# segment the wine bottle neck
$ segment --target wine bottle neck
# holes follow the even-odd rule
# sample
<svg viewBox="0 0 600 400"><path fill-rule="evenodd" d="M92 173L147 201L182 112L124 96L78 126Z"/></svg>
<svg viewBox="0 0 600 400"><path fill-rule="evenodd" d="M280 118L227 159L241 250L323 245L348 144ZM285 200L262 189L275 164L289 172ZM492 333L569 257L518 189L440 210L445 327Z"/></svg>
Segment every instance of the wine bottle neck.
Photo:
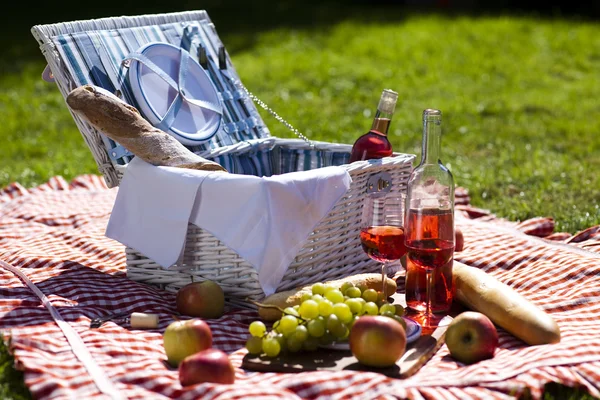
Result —
<svg viewBox="0 0 600 400"><path fill-rule="evenodd" d="M378 110L375 116L372 124L371 131L387 136L392 117L393 114L384 113Z"/></svg>
<svg viewBox="0 0 600 400"><path fill-rule="evenodd" d="M388 89L384 89L381 96L373 122L371 129L371 131L382 135L387 136L388 131L395 108L398 96L398 93Z"/></svg>
<svg viewBox="0 0 600 400"><path fill-rule="evenodd" d="M423 120L423 132L422 155L421 165L426 164L432 164L440 162L441 134L441 113L424 113Z"/></svg>

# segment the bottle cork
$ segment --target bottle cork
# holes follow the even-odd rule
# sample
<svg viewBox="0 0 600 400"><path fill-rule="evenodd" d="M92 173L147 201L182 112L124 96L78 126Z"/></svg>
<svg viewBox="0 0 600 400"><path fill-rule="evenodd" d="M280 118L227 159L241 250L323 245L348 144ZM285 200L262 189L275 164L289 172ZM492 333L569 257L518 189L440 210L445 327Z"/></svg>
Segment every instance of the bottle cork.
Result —
<svg viewBox="0 0 600 400"><path fill-rule="evenodd" d="M130 317L130 324L131 328L136 329L153 329L158 327L158 321L159 319L157 314L150 314L137 312L133 312Z"/></svg>

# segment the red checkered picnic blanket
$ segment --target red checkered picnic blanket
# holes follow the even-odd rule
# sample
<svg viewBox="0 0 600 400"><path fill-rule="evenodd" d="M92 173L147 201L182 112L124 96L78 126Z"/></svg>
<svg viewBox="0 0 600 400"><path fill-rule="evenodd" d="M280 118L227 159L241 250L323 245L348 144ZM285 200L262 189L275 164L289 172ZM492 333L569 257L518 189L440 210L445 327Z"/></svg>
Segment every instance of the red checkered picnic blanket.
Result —
<svg viewBox="0 0 600 400"><path fill-rule="evenodd" d="M214 346L229 353L236 368L236 383L232 385L202 384L182 389L175 371L165 367L162 333L171 320L175 302L172 294L127 279L125 275L125 256L123 246L105 237L104 232L117 190L108 190L99 176L81 176L69 184L60 177L36 188L28 190L15 183L0 192L0 259L20 269L41 291L82 339L92 357L123 397L144 399L177 398L181 399L202 398L220 399L245 398L357 398L462 399L466 398L505 399L530 390L535 399L540 397L545 383L552 381L585 388L596 397L600 392L600 227L591 228L577 235L553 234L554 222L546 217L518 223L507 222L467 205L458 205L457 224L465 235L465 250L456 254L456 260L480 267L514 288L554 316L562 331L562 343L548 346L528 346L500 329L500 347L493 359L466 366L451 360L444 345L414 377L403 380L391 379L376 373L349 371L288 374L251 372L240 369L248 325L257 315L250 311L230 310L220 319L208 321L214 336ZM81 361L74 353L64 334L37 296L12 272L0 267L0 330L11 337L11 345L18 367L25 371L25 382L35 398L105 398ZM110 321L98 329L89 329L90 319L111 312L147 312L160 314L160 326L157 330L135 331ZM467 196L459 197L467 204Z"/></svg>

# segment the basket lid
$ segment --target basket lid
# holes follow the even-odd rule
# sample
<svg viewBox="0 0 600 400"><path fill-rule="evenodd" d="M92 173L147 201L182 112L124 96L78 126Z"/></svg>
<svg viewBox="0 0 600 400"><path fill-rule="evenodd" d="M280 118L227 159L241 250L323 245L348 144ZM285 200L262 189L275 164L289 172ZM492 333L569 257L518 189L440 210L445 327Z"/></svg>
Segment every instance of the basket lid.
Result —
<svg viewBox="0 0 600 400"><path fill-rule="evenodd" d="M193 146L209 140L218 130L221 124L223 111L219 95L209 76L196 60L185 49L163 42L150 42L128 57L130 61L128 76L132 92L138 107L146 119L155 126L177 138L183 144Z"/></svg>

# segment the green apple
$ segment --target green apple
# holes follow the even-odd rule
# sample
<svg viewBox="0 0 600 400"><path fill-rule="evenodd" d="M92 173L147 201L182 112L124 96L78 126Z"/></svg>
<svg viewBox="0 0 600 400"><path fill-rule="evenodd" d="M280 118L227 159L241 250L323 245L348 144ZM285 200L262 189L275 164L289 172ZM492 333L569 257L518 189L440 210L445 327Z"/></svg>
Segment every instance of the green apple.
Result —
<svg viewBox="0 0 600 400"><path fill-rule="evenodd" d="M450 324L447 329L445 336L446 344L452 357L461 362L469 364L493 357L495 351L498 345L498 336L496 328L489 318L482 313L470 311L466 311L458 315Z"/></svg>
<svg viewBox="0 0 600 400"><path fill-rule="evenodd" d="M177 367L182 360L191 355L211 347L212 345L212 333L207 323L198 319L183 321L175 321L168 326L163 336L163 345L168 359L168 363Z"/></svg>
<svg viewBox="0 0 600 400"><path fill-rule="evenodd" d="M224 312L224 293L221 287L216 283L207 279L206 281L191 283L183 287L177 292L176 301L176 305L178 312L184 315L203 318L207 319L218 318L222 316Z"/></svg>
<svg viewBox="0 0 600 400"><path fill-rule="evenodd" d="M350 332L349 339L350 350L360 363L368 366L377 367L388 367L394 365L397 361L404 353L406 349L406 332L402 325L392 318L381 316L362 316L356 320Z"/></svg>

